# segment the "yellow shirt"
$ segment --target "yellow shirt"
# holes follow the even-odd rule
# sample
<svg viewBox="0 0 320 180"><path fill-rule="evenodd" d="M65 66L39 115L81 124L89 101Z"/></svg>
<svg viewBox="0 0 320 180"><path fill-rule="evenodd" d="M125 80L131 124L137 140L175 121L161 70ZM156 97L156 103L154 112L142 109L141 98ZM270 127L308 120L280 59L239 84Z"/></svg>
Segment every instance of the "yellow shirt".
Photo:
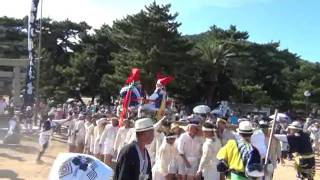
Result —
<svg viewBox="0 0 320 180"><path fill-rule="evenodd" d="M244 164L242 160L241 155L238 148L236 140L229 140L226 145L222 147L219 151L217 155L217 159L220 160L224 160L226 161L228 165L230 170L234 170L238 172L244 172L245 170Z"/></svg>

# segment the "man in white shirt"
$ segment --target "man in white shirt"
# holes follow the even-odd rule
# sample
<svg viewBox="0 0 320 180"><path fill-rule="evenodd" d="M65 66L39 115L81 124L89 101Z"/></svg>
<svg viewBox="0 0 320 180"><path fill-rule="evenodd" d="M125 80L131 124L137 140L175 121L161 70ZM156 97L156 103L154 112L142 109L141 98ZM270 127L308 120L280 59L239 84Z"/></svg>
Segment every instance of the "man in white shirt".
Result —
<svg viewBox="0 0 320 180"><path fill-rule="evenodd" d="M185 165L185 171L186 175L183 179L191 180L195 180L198 167L201 155L201 150L202 146L201 142L197 136L196 136L198 132L198 125L195 123L190 123L187 128L187 132L183 133L179 139L177 148L179 154L182 158Z"/></svg>
<svg viewBox="0 0 320 180"><path fill-rule="evenodd" d="M83 153L84 146L85 142L85 137L86 131L84 123L85 125L85 115L81 114L80 114L78 119L75 124L76 142L75 140L76 144L76 151L79 153Z"/></svg>
<svg viewBox="0 0 320 180"><path fill-rule="evenodd" d="M118 129L118 119L117 117L113 117L112 119L111 117L111 124L107 124L105 127L100 139L99 143L100 147L103 147L104 162L110 166L111 164L112 159L114 151L113 150L114 144Z"/></svg>
<svg viewBox="0 0 320 180"><path fill-rule="evenodd" d="M5 99L1 96L0 97L0 114L4 114L5 110L7 106Z"/></svg>
<svg viewBox="0 0 320 180"><path fill-rule="evenodd" d="M124 126L120 127L118 131L115 139L114 146L113 148L116 155L118 158L118 154L119 154L121 149L123 148L126 143L125 144L125 139L131 127L130 126L130 120L128 119L123 120Z"/></svg>

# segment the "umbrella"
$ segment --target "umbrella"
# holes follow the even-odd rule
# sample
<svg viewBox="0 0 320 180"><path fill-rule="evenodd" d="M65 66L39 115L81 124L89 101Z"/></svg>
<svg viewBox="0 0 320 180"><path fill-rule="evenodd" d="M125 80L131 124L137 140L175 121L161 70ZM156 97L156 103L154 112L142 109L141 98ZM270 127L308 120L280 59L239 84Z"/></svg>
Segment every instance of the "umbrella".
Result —
<svg viewBox="0 0 320 180"><path fill-rule="evenodd" d="M71 103L75 101L75 99L73 98L68 98L66 102L67 103Z"/></svg>
<svg viewBox="0 0 320 180"><path fill-rule="evenodd" d="M193 112L197 114L205 114L210 112L211 111L210 107L209 107L206 105L199 105L193 108Z"/></svg>
<svg viewBox="0 0 320 180"><path fill-rule="evenodd" d="M51 169L48 180L75 180L73 179L82 180L101 180L110 179L113 174L113 170L108 166L98 159L90 155L75 153L60 153L57 157Z"/></svg>
<svg viewBox="0 0 320 180"><path fill-rule="evenodd" d="M277 116L277 120L276 118L277 121L285 119L286 120L290 118L285 114L283 113L278 113ZM274 119L275 117L274 116L276 115L272 114L274 115L269 116L269 118Z"/></svg>

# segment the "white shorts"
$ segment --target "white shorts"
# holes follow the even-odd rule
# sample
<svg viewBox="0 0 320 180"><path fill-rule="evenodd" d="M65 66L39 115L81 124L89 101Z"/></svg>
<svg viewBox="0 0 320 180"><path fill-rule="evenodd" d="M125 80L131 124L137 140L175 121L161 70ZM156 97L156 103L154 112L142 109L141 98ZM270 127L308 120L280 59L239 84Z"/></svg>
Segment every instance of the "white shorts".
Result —
<svg viewBox="0 0 320 180"><path fill-rule="evenodd" d="M108 154L109 155L113 155L113 145L111 144L104 144L103 153L104 155Z"/></svg>
<svg viewBox="0 0 320 180"><path fill-rule="evenodd" d="M188 168L185 166L185 174L189 176L195 176L197 172L199 164L199 160L197 159L193 160L189 159L188 160L191 166L192 167Z"/></svg>
<svg viewBox="0 0 320 180"><path fill-rule="evenodd" d="M173 174L186 175L185 170L185 165L183 159L179 156L178 158L171 162L170 163L168 167L168 172L169 174Z"/></svg>

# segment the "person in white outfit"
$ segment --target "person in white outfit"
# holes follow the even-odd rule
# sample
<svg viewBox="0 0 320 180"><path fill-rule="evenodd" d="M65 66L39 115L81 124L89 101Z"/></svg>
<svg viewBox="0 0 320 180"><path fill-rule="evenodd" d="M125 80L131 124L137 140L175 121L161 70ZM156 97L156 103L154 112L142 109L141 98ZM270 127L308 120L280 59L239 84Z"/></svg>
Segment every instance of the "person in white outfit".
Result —
<svg viewBox="0 0 320 180"><path fill-rule="evenodd" d="M108 165L110 166L112 161L112 158L114 153L113 148L114 144L118 129L118 123L119 125L118 119L117 117L113 117L112 119L111 117L111 124L107 124L105 127L100 139L99 144L102 149L103 147L104 162Z"/></svg>
<svg viewBox="0 0 320 180"><path fill-rule="evenodd" d="M190 122L192 123L189 123L187 128L187 132L183 133L180 138L178 144L177 148L179 154L183 160L185 167L185 172L186 176L184 176L184 179L191 180L195 180L201 155L201 150L202 146L201 141L200 141L198 136L196 136L198 132L198 124L196 123Z"/></svg>
<svg viewBox="0 0 320 180"><path fill-rule="evenodd" d="M7 106L7 104L5 100L1 95L0 98L0 114L4 114L5 112L5 110Z"/></svg>
<svg viewBox="0 0 320 180"><path fill-rule="evenodd" d="M76 121L75 125L76 141L76 152L79 153L83 153L84 146L85 142L85 136L86 132L85 125L85 117L86 119L85 115L81 114L80 114L77 121Z"/></svg>
<svg viewBox="0 0 320 180"><path fill-rule="evenodd" d="M39 138L39 142L41 150L40 151L37 157L37 162L40 162L42 157L49 145L49 144L52 134L51 121L49 117L43 124L43 127L41 129Z"/></svg>
<svg viewBox="0 0 320 180"><path fill-rule="evenodd" d="M156 158L155 164L153 170L153 180L172 180L174 179L177 167L177 162L178 152L174 144L177 137L178 136L173 133L168 133L165 137L165 139L161 145L158 150L158 154Z"/></svg>
<svg viewBox="0 0 320 180"><path fill-rule="evenodd" d="M97 124L94 129L94 135L93 137L94 141L94 145L93 152L94 156L103 161L103 149L100 145L99 142L104 129L107 122L107 119L105 118L100 118L100 119L96 121L96 125Z"/></svg>
<svg viewBox="0 0 320 180"><path fill-rule="evenodd" d="M118 130L115 140L113 149L116 155L117 158L122 148L126 144L125 139L131 127L130 124L130 120L128 119L124 119L123 124L124 122L124 126L120 127Z"/></svg>
<svg viewBox="0 0 320 180"><path fill-rule="evenodd" d="M310 137L312 141L312 144L315 154L319 155L320 153L320 148L319 144L320 140L320 124L317 122L315 123L308 128L308 132L310 132Z"/></svg>
<svg viewBox="0 0 320 180"><path fill-rule="evenodd" d="M69 123L68 128L68 132L67 137L68 135L69 152L76 152L76 139L75 126L78 116L78 114L74 113L73 113L72 117L69 118L72 119Z"/></svg>
<svg viewBox="0 0 320 180"><path fill-rule="evenodd" d="M90 155L91 153L90 148L91 142L91 138L93 135L94 126L92 122L93 118L93 117L89 116L91 117L88 116L84 125L85 127L85 137L84 148L84 152L82 153L88 154Z"/></svg>
<svg viewBox="0 0 320 180"><path fill-rule="evenodd" d="M26 133L30 134L31 132L32 134L32 121L33 115L32 108L31 106L27 106L26 108L25 117L25 122L24 126L25 124Z"/></svg>
<svg viewBox="0 0 320 180"><path fill-rule="evenodd" d="M218 172L216 166L217 168L218 161L216 157L216 156L218 152L221 147L221 143L219 139L215 137L214 129L214 125L208 122L207 122L205 123L204 123L202 128L203 136L205 137L205 141L202 147L202 154L199 166L197 171L197 175L200 179L202 176L204 180L208 180L215 179L219 180L220 178L220 173Z"/></svg>

